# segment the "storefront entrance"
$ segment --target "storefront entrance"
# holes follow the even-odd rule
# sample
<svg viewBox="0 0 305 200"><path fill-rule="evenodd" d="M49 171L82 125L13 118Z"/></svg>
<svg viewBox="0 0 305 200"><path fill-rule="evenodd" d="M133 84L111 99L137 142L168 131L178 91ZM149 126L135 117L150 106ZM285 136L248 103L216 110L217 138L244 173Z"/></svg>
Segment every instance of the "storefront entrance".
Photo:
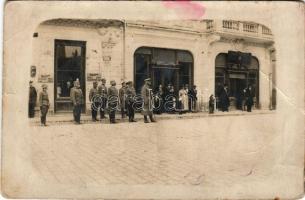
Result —
<svg viewBox="0 0 305 200"><path fill-rule="evenodd" d="M153 88L158 88L159 85L166 86L171 83L174 87L176 91L177 91L179 87L178 83L180 82L178 81L179 75L179 68L171 67L165 67L157 66L152 68L153 74L152 76Z"/></svg>
<svg viewBox="0 0 305 200"><path fill-rule="evenodd" d="M258 60L249 53L236 52L232 52L232 56L225 53L221 53L217 55L215 63L215 89L216 101L220 95L221 89L225 83L229 88L229 95L231 108L243 109L243 105L245 101L244 96L244 89L249 85L251 85L254 91L254 103L255 107L259 107L259 78L258 73L259 67Z"/></svg>
<svg viewBox="0 0 305 200"><path fill-rule="evenodd" d="M192 86L193 82L193 57L188 51L167 49L152 48L146 47L142 47L136 50L134 55L135 65L135 84L136 92L139 93L144 83L144 79L148 78L152 78L152 87L155 92L161 84L165 88L170 83L174 88L175 93L178 94L179 89L182 85L186 85Z"/></svg>
<svg viewBox="0 0 305 200"><path fill-rule="evenodd" d="M55 72L54 71L55 77L54 92L55 108L55 112L72 112L72 103L70 99L70 91L73 86L73 82L76 80L79 80L83 94L86 94L85 89L85 58L86 42L81 41L59 40L55 40L55 64L54 68ZM83 112L85 112L85 103L83 109Z"/></svg>
<svg viewBox="0 0 305 200"><path fill-rule="evenodd" d="M237 108L238 109L242 109L243 104L243 100L244 90L247 86L247 83L246 74L230 74L231 76L229 79L230 96L234 98L234 100L236 101L232 102L233 106Z"/></svg>

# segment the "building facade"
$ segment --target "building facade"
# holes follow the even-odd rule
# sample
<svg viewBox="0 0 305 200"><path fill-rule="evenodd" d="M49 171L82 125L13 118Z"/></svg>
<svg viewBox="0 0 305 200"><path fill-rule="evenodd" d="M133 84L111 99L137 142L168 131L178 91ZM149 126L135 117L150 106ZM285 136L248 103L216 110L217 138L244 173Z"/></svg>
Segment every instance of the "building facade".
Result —
<svg viewBox="0 0 305 200"><path fill-rule="evenodd" d="M50 111L56 113L71 111L71 102L69 96L69 92L75 80L79 80L83 91L86 97L84 110L90 111L89 92L94 82L106 78L108 87L110 80L115 80L120 85L121 81L133 80L138 93L144 79L148 77L152 78L153 88L157 88L160 84L164 86L171 83L177 92L182 85L196 85L198 90L198 107L202 112L207 110L208 97L212 94L217 95L217 89L226 83L229 87L231 103L234 108L237 97L248 84L254 85L255 93L255 106L259 109L275 109L276 100L276 62L273 36L271 30L265 26L254 22L250 22L227 20L203 20L199 21L193 20L181 21L138 21L100 20L53 19L42 23L33 35L33 54L31 70L31 79L38 90L42 84L47 84L51 102Z"/></svg>

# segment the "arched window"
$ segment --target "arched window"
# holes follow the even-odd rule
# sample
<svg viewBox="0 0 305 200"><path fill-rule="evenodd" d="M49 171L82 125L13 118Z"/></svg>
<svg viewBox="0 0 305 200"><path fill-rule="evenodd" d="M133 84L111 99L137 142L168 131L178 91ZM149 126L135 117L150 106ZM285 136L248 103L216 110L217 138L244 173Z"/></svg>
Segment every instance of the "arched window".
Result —
<svg viewBox="0 0 305 200"><path fill-rule="evenodd" d="M242 101L243 91L250 83L255 91L255 96L254 100L257 107L259 104L259 63L257 58L252 56L250 53L237 52L229 51L229 53L220 53L216 56L215 61L215 94L216 98L220 96L220 92L221 92L224 84L227 84L229 88L229 95L232 100L232 104L234 104L237 109L242 109Z"/></svg>

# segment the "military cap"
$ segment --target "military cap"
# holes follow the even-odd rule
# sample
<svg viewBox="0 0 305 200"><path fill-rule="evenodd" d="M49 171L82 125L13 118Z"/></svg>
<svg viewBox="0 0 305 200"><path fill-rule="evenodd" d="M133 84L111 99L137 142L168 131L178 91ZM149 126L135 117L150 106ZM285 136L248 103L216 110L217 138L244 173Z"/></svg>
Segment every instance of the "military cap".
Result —
<svg viewBox="0 0 305 200"><path fill-rule="evenodd" d="M106 79L104 78L101 79L102 82L106 82Z"/></svg>
<svg viewBox="0 0 305 200"><path fill-rule="evenodd" d="M113 85L117 83L113 80L111 80L110 83L112 85Z"/></svg>
<svg viewBox="0 0 305 200"><path fill-rule="evenodd" d="M147 78L143 81L147 82L145 81L151 81L151 79L150 78Z"/></svg>
<svg viewBox="0 0 305 200"><path fill-rule="evenodd" d="M42 88L47 88L47 86L48 85L44 84L43 83Z"/></svg>
<svg viewBox="0 0 305 200"><path fill-rule="evenodd" d="M123 81L121 83L122 85L126 83L127 82Z"/></svg>
<svg viewBox="0 0 305 200"><path fill-rule="evenodd" d="M129 81L125 83L128 85L132 84L132 81Z"/></svg>

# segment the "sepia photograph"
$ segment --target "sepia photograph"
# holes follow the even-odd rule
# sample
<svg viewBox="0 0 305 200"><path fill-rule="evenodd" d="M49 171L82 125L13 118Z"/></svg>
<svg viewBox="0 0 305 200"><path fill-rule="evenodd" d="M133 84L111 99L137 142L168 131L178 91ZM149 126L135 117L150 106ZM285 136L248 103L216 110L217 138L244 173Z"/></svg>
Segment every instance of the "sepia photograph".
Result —
<svg viewBox="0 0 305 200"><path fill-rule="evenodd" d="M19 198L42 199L46 198L103 199L297 199L304 197L304 74L304 4L297 1L293 2L183 1L157 1L153 2L135 1L12 1L6 3L4 15L3 113L2 125L1 184L2 196L6 198Z"/></svg>

